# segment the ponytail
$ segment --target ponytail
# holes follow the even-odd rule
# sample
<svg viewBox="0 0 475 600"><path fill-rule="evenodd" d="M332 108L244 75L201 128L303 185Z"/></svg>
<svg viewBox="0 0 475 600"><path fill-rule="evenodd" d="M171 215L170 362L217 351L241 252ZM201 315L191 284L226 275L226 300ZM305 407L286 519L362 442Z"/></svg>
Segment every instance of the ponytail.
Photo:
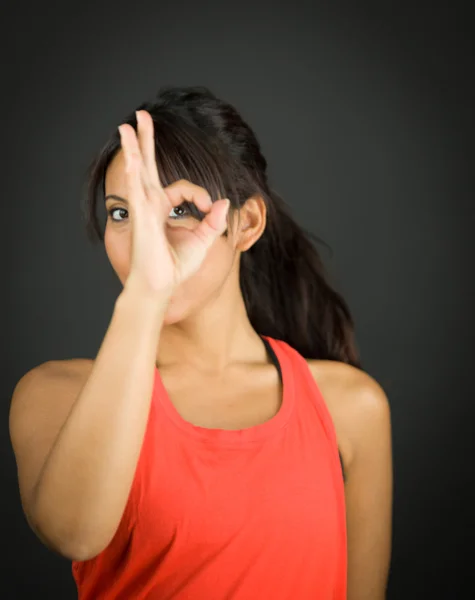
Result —
<svg viewBox="0 0 475 600"><path fill-rule="evenodd" d="M283 200L275 192L270 192L267 199L268 211L266 229L257 243L241 256L240 284L249 318L254 329L261 335L265 335L285 341L307 359L322 359L340 361L360 367L355 341L353 321L348 307L342 296L333 289L328 281L324 266L310 234L302 229L291 216Z"/></svg>

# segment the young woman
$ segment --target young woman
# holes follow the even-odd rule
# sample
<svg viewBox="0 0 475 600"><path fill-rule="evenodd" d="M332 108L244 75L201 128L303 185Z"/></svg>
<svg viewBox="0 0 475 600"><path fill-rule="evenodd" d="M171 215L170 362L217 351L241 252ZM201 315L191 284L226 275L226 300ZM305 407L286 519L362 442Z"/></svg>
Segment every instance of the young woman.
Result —
<svg viewBox="0 0 475 600"><path fill-rule="evenodd" d="M26 373L16 386L11 406L10 431L17 462L22 503L28 522L45 545L71 560L80 600L118 599L275 600L383 600L390 559L392 500L391 428L388 401L381 387L359 367L348 307L327 281L317 251L268 184L266 163L254 134L234 109L203 88L169 88L131 115L107 143L92 167L88 209L89 229L104 240L108 257L123 286L96 359L48 361ZM104 235L97 216L97 199L103 200L108 214Z"/></svg>

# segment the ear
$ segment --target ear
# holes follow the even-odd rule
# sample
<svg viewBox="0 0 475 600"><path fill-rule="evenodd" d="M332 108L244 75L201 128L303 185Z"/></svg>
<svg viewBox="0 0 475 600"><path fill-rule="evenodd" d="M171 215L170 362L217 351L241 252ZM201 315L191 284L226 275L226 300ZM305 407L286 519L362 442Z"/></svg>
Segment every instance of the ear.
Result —
<svg viewBox="0 0 475 600"><path fill-rule="evenodd" d="M256 243L261 236L265 228L267 211L266 204L261 196L251 196L240 209L237 221L237 241L236 248L242 252L247 251L252 245Z"/></svg>

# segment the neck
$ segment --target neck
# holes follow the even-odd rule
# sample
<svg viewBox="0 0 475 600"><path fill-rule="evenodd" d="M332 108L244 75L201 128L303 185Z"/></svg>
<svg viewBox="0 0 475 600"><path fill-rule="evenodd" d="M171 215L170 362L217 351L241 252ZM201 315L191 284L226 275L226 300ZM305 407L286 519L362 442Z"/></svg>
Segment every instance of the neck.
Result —
<svg viewBox="0 0 475 600"><path fill-rule="evenodd" d="M242 362L266 360L266 350L259 335L254 330L249 320L241 293L235 294L233 300L220 297L214 302L209 303L195 315L172 325L165 325L162 330L157 355L157 366L162 367L177 365L192 367L208 373L219 373L225 370L229 365Z"/></svg>

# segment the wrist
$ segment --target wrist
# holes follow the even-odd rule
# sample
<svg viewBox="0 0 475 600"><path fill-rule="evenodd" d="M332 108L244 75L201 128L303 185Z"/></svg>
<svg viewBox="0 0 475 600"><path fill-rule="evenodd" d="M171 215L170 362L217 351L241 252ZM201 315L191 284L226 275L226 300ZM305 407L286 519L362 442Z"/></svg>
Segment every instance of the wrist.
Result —
<svg viewBox="0 0 475 600"><path fill-rule="evenodd" d="M156 323L161 326L170 301L170 295L154 293L140 289L136 286L126 284L116 300L115 305L122 311L129 311L133 314L137 315L141 315L148 319L152 319Z"/></svg>
<svg viewBox="0 0 475 600"><path fill-rule="evenodd" d="M142 298L147 302L163 304L168 304L170 298L173 292L173 285L169 285L160 289L156 289L152 287L139 276L137 276L135 272L130 272L124 285L123 291L135 296Z"/></svg>

